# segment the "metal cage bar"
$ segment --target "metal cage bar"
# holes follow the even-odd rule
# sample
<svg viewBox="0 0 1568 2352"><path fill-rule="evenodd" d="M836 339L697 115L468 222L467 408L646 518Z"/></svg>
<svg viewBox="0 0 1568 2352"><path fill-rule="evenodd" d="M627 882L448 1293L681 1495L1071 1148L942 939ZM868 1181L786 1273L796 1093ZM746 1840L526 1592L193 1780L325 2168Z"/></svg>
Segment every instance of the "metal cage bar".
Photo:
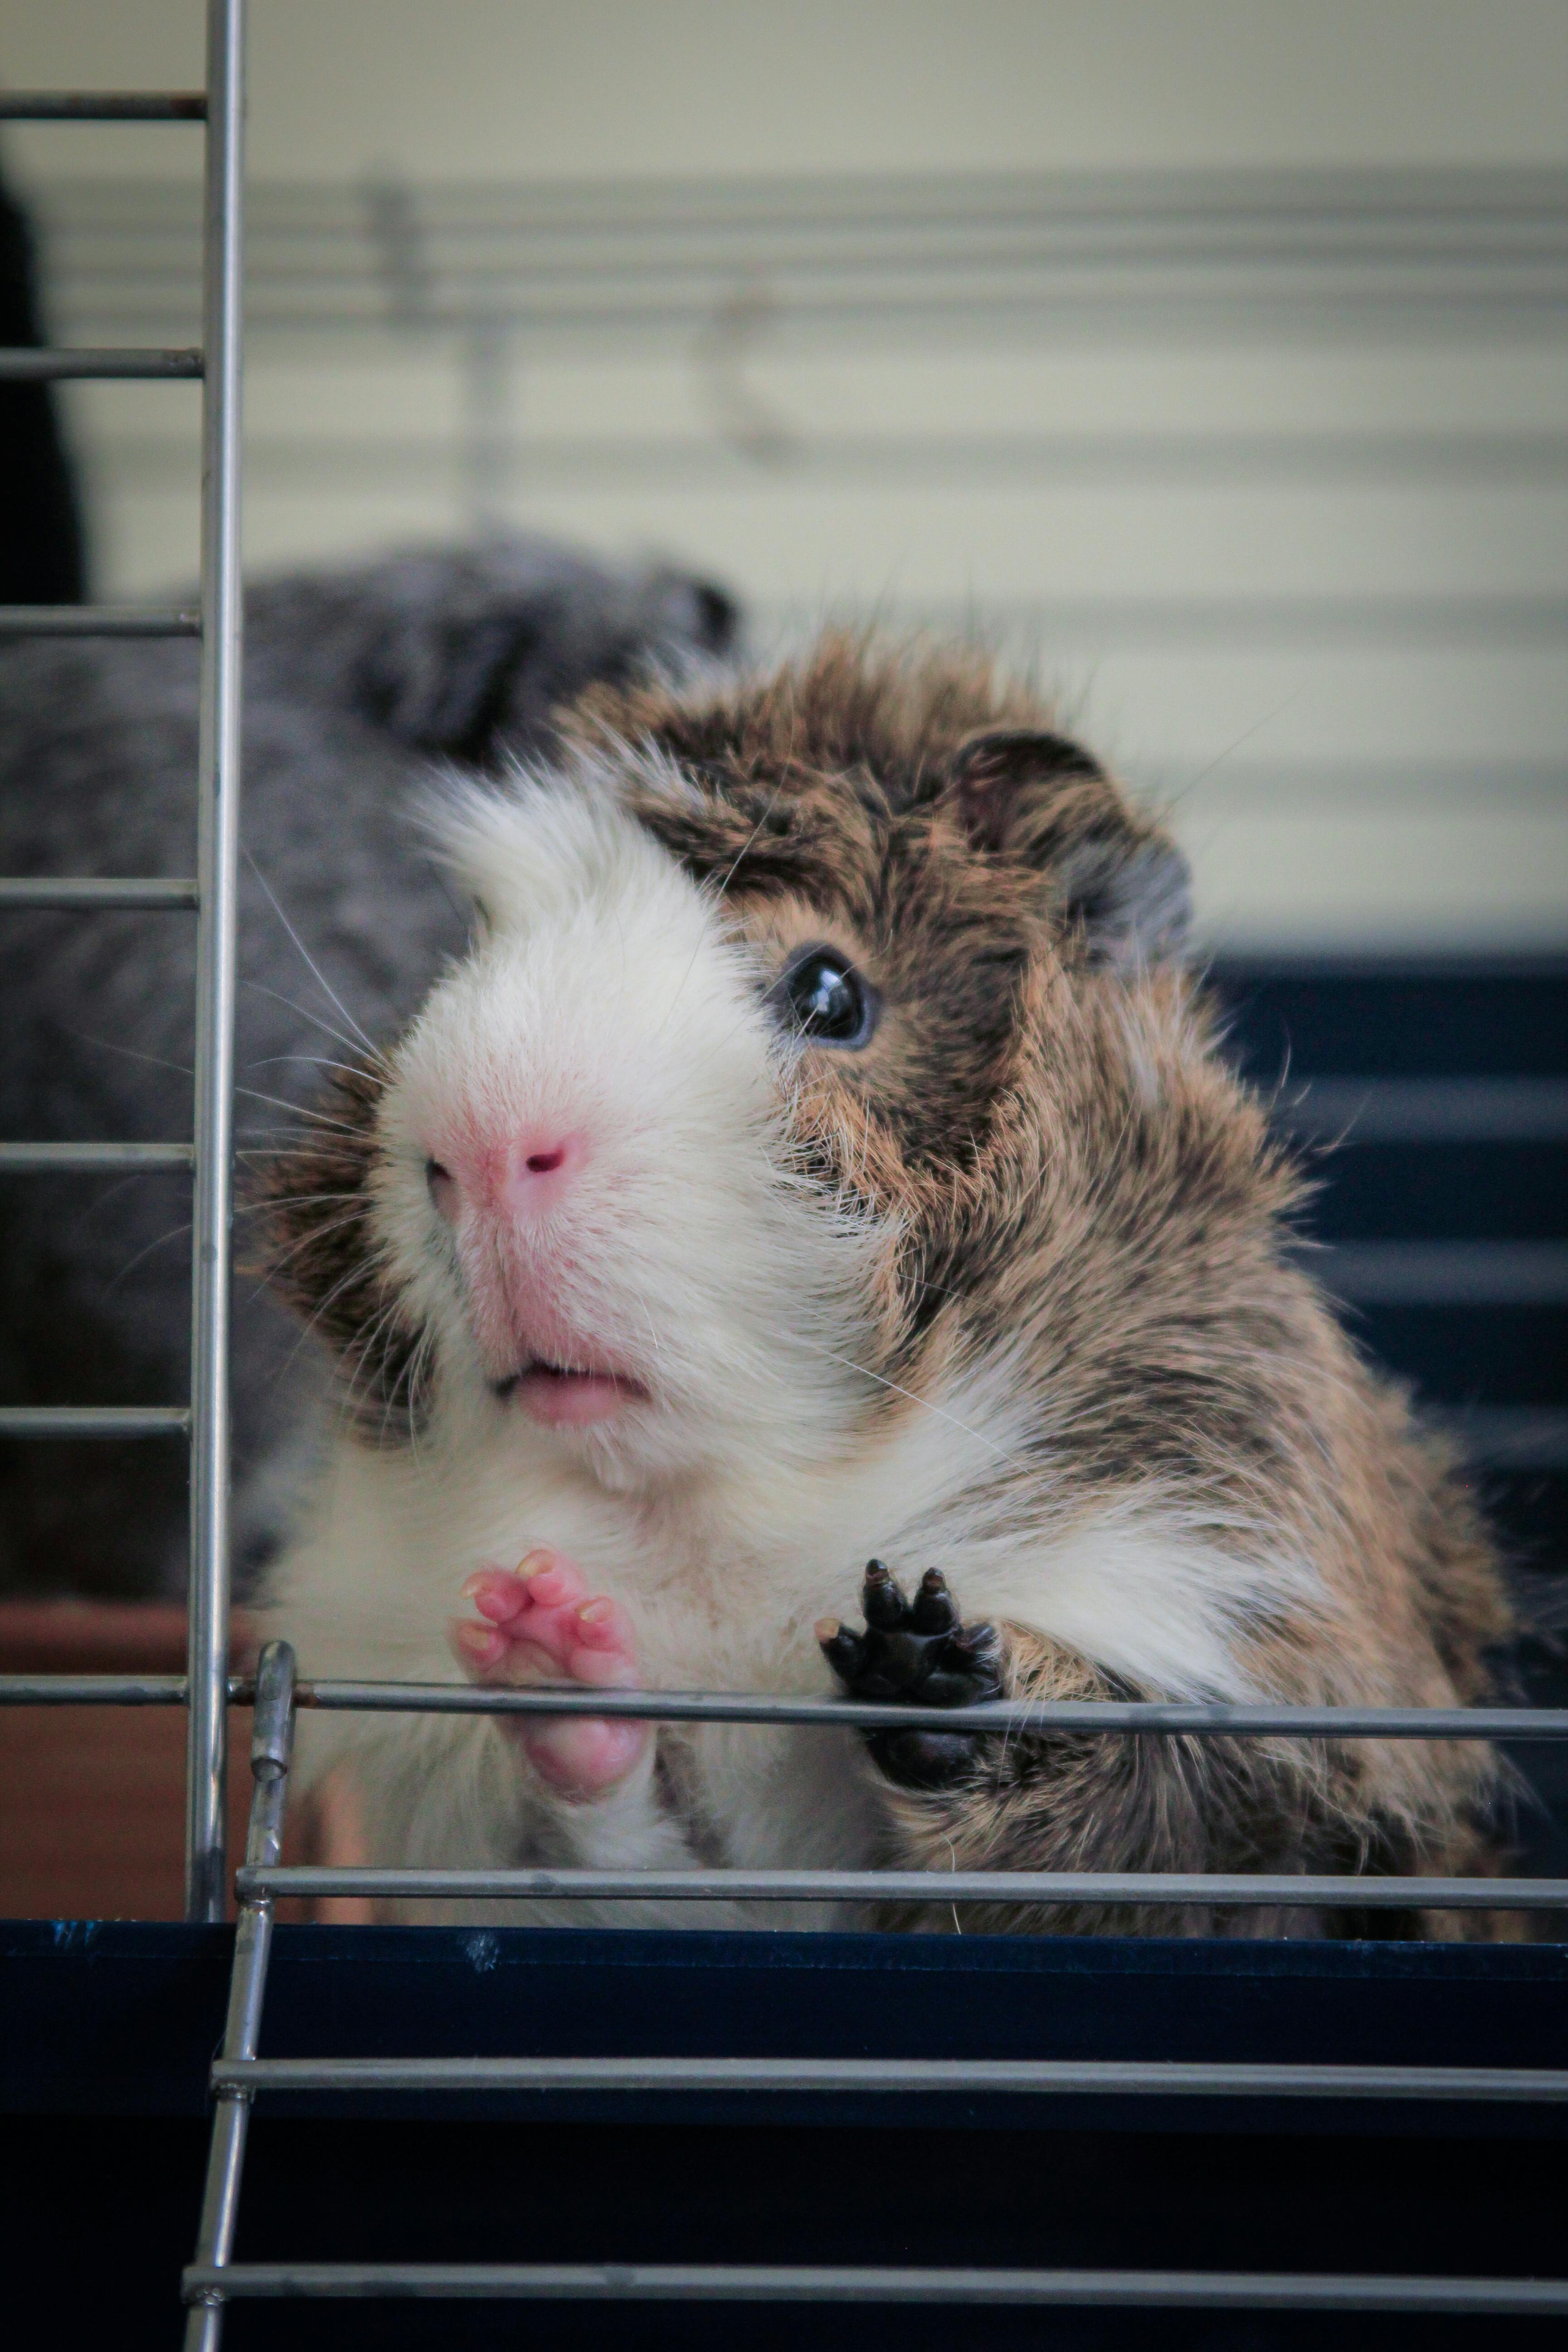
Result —
<svg viewBox="0 0 1568 2352"><path fill-rule="evenodd" d="M205 362L200 349L83 348L74 349L0 348L0 381L39 382L75 380L142 380L200 379Z"/></svg>
<svg viewBox="0 0 1568 2352"><path fill-rule="evenodd" d="M163 910L195 909L200 902L196 880L178 877L0 877L0 910Z"/></svg>
<svg viewBox="0 0 1568 2352"><path fill-rule="evenodd" d="M281 1850L293 1728L293 1653L286 1643L272 1643L264 1651L258 1674L250 1757L254 1783L247 1846L247 1863L254 1867L275 1863ZM214 2126L197 2239L196 2263L220 2274L229 2260L236 2223L252 2094L245 2083L216 2084ZM273 1921L272 1901L267 1895L242 1898L221 2058L229 2063L254 2061L258 2045ZM216 2352L221 2330L221 2305L216 2299L195 2303L186 2327L186 2352Z"/></svg>
<svg viewBox="0 0 1568 2352"><path fill-rule="evenodd" d="M305 1865L237 1872L237 1889L243 1899L261 1895L377 1895L398 1900L637 1901L845 1902L867 1905L973 1902L1019 1907L1081 1905L1111 1907L1186 1906L1412 1910L1556 1910L1568 1907L1568 1878L1422 1877L1252 1873L700 1869L687 1871L520 1868L497 1870Z"/></svg>
<svg viewBox="0 0 1568 2352"><path fill-rule="evenodd" d="M1568 1707L1379 1707L1205 1705L1146 1702L997 1700L941 1710L944 1729L1044 1736L1472 1739L1522 1741L1568 1739ZM931 1709L915 1705L826 1697L700 1691L596 1690L543 1683L524 1687L322 1679L296 1682L295 1705L327 1711L510 1715L810 1726L826 1729L931 1727ZM0 1408L0 1434L91 1434L90 1423L112 1434L160 1434L186 1426L180 1408ZM0 1674L0 1705L73 1704L70 1677ZM111 1703L116 1685L140 1687L146 1677L95 1676L93 1704ZM230 1704L250 1704L257 1687L253 1677L230 1674L226 1682ZM185 1677L164 1677L171 1697L184 1703Z"/></svg>
<svg viewBox="0 0 1568 2352"><path fill-rule="evenodd" d="M216 2061L210 2075L214 2089L473 2094L478 2091L669 2093L803 2093L1186 2096L1556 2103L1568 2099L1568 2070L1183 2062L873 2059L636 2056L627 2058L287 2058Z"/></svg>
<svg viewBox="0 0 1568 2352"><path fill-rule="evenodd" d="M188 1433L192 1422L188 1409L176 1406L0 1407L0 1436L12 1438L135 1439Z"/></svg>
<svg viewBox="0 0 1568 2352"><path fill-rule="evenodd" d="M1093 1701L994 1700L942 1709L944 1729L1007 1732L1121 1734L1143 1736L1543 1739L1568 1738L1568 1707L1377 1707ZM327 1711L354 1711L612 1717L635 1720L719 1722L879 1728L931 1727L931 1710L921 1706L832 1697L708 1691L596 1690L552 1685L500 1688L454 1683L426 1684L322 1678L300 1682L297 1704Z"/></svg>
<svg viewBox="0 0 1568 2352"><path fill-rule="evenodd" d="M194 1147L186 1142L19 1142L0 1144L0 1174L137 1171L159 1167L191 1168L194 1159Z"/></svg>
<svg viewBox="0 0 1568 2352"><path fill-rule="evenodd" d="M205 121L208 112L208 93L205 91L175 93L101 93L13 91L0 94L0 121Z"/></svg>
<svg viewBox="0 0 1568 2352"><path fill-rule="evenodd" d="M1528 2279L1115 2270L860 2268L825 2265L443 2264L341 2263L193 2264L184 2278L187 2298L221 2291L234 2299L398 2297L415 2299L784 2304L873 2304L1366 2311L1543 2316L1568 2314L1568 2283ZM187 2336L186 2345L213 2352L216 2336Z"/></svg>
<svg viewBox="0 0 1568 2352"><path fill-rule="evenodd" d="M92 636L133 638L201 635L203 627L201 613L183 608L146 608L79 605L0 605L0 636L58 637L70 638Z"/></svg>
<svg viewBox="0 0 1568 2352"><path fill-rule="evenodd" d="M220 1920L225 1915L225 1789L230 1588L228 1360L230 1322L234 1066L242 635L240 523L245 0L208 0L202 518L202 676L198 764L198 913L193 1260L192 1410L186 1862L186 1912L191 1919Z"/></svg>

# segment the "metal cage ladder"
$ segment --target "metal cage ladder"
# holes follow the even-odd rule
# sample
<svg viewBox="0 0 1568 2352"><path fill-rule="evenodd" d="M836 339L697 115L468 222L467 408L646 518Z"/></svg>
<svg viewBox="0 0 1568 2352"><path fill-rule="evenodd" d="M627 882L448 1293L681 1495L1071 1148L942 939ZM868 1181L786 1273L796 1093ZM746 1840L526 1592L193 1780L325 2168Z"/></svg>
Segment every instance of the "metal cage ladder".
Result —
<svg viewBox="0 0 1568 2352"><path fill-rule="evenodd" d="M200 607L196 610L102 606L0 606L0 636L200 636L197 873L194 878L0 878L0 909L195 909L197 923L195 1139L188 1143L12 1143L0 1155L6 1173L189 1166L194 1177L192 1392L188 1407L41 1406L0 1409L0 1436L121 1439L185 1433L190 1439L191 1550L188 1653L186 1917L219 1921L226 1916L226 1754L229 1609L229 1438L227 1396L241 678L240 468L245 0L207 0L205 91L171 94L0 93L0 121L205 123L204 343L198 350L0 350L0 379L203 381Z"/></svg>

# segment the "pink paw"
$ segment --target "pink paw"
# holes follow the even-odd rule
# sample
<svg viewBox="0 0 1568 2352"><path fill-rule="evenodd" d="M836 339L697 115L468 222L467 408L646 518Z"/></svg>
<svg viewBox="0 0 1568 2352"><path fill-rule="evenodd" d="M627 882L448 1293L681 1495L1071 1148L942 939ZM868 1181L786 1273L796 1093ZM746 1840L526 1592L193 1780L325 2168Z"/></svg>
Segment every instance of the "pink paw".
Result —
<svg viewBox="0 0 1568 2352"><path fill-rule="evenodd" d="M479 1617L451 1620L447 1632L458 1661L477 1684L510 1685L569 1681L599 1687L636 1687L639 1683L629 1622L617 1602L591 1596L580 1571L560 1553L536 1549L512 1571L487 1566L468 1578L462 1597L474 1602ZM623 1719L573 1717L504 1718L535 1768L553 1786L572 1797L589 1798L605 1793L624 1780L643 1758L652 1736L651 1725Z"/></svg>

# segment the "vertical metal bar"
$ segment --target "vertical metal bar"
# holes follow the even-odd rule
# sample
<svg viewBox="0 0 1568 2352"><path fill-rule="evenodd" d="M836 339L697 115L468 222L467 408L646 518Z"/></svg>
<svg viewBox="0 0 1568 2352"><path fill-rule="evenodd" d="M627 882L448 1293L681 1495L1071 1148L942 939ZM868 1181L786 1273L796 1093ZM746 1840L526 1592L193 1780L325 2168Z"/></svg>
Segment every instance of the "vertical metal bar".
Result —
<svg viewBox="0 0 1568 2352"><path fill-rule="evenodd" d="M286 1643L270 1643L263 1650L258 1669L251 1757L254 1785L246 1857L248 1865L275 1864L280 1855L294 1720L294 1653ZM230 2260L236 2227L251 2102L248 2089L218 2092L195 2260L197 2265L225 2268ZM241 1904L222 2054L225 2059L253 2059L257 2055L273 1921L272 1900L266 1896ZM186 2322L185 2352L219 2352L224 2305L216 2300L193 2305Z"/></svg>
<svg viewBox="0 0 1568 2352"><path fill-rule="evenodd" d="M232 1194L232 1113L241 691L240 476L245 0L207 0L208 103L205 218L205 351L202 512L203 656L198 766L198 929L195 1074L191 1528L188 1658L186 1917L221 1920L226 1906L225 1814L229 1580L229 1478L228 1382Z"/></svg>

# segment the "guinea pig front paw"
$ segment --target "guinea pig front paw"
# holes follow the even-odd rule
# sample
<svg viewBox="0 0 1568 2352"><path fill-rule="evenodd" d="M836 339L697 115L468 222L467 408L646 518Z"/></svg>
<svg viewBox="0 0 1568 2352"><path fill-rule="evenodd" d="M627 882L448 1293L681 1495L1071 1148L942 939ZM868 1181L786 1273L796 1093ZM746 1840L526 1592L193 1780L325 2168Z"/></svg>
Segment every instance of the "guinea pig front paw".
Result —
<svg viewBox="0 0 1568 2352"><path fill-rule="evenodd" d="M849 1697L948 1708L1002 1696L1001 1642L994 1626L984 1622L965 1626L940 1570L927 1570L910 1603L883 1562L868 1561L861 1598L866 1631L858 1633L833 1619L821 1620L815 1630L826 1658ZM988 1734L942 1730L934 1727L866 1731L868 1751L883 1774L899 1787L919 1790L945 1789L973 1771Z"/></svg>
<svg viewBox="0 0 1568 2352"><path fill-rule="evenodd" d="M559 1553L542 1549L529 1553L514 1572L488 1566L468 1578L461 1591L479 1612L477 1618L452 1619L447 1632L458 1660L475 1683L503 1685L567 1681L601 1688L638 1686L640 1680L630 1622L617 1601L593 1594L577 1567ZM500 1718L541 1777L565 1797L582 1800L601 1797L626 1780L648 1751L653 1726L621 1718L577 1717Z"/></svg>

